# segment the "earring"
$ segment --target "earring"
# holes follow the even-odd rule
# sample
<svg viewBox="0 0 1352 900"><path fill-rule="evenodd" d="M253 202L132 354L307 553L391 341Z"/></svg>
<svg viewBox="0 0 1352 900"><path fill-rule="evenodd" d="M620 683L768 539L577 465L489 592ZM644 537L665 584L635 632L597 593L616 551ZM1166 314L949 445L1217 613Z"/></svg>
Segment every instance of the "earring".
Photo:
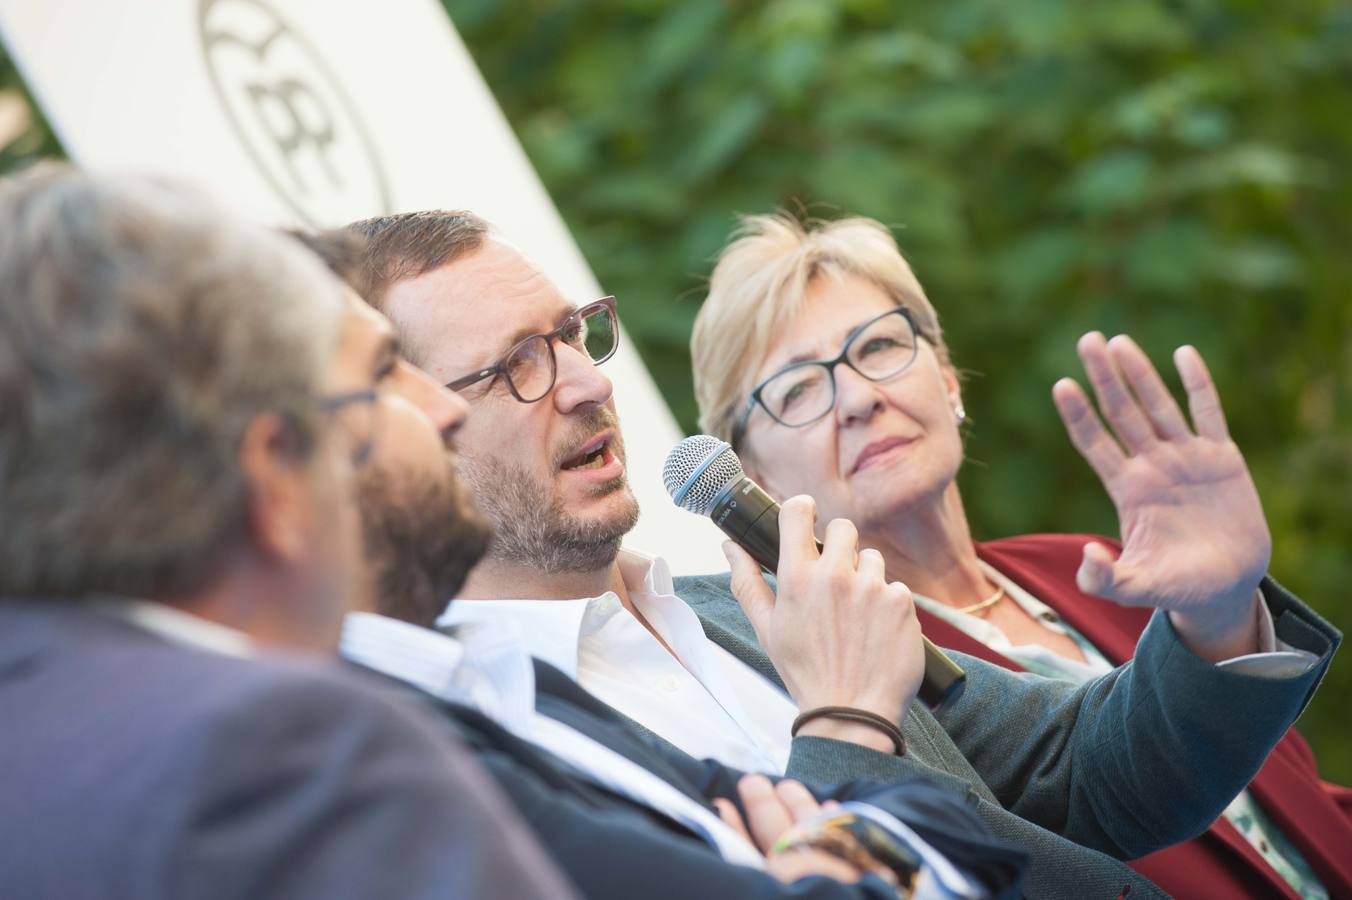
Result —
<svg viewBox="0 0 1352 900"><path fill-rule="evenodd" d="M954 407L954 412L957 423L960 425L966 421L967 415L961 402L957 402Z"/></svg>

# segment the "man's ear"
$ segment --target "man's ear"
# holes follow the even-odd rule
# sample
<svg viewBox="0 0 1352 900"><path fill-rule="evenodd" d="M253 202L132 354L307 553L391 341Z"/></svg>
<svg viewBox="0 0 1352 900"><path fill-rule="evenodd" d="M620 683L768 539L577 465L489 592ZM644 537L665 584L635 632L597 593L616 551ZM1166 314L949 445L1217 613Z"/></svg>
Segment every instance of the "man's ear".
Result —
<svg viewBox="0 0 1352 900"><path fill-rule="evenodd" d="M279 413L264 413L255 417L247 428L239 451L246 492L246 522L254 549L267 560L285 564L300 560L307 555L310 530L307 524L312 514L309 478L294 426Z"/></svg>

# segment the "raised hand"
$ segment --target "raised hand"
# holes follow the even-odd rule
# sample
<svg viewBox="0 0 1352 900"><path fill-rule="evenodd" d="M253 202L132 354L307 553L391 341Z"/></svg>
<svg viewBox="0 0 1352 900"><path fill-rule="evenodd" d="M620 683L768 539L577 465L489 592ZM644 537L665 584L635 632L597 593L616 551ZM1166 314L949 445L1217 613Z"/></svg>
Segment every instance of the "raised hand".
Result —
<svg viewBox="0 0 1352 900"><path fill-rule="evenodd" d="M1188 397L1192 428L1145 353L1127 336L1118 336L1107 342L1097 331L1083 336L1076 346L1103 416L1102 421L1078 383L1064 378L1053 387L1053 398L1073 443L1098 475L1116 507L1124 546L1118 559L1100 544L1087 544L1077 579L1081 590L1128 605L1166 609L1184 641L1202 657L1217 660L1257 650L1257 588L1270 560L1271 540L1257 491L1238 447L1231 440L1216 390L1200 354L1188 345L1176 350L1173 358Z"/></svg>
<svg viewBox="0 0 1352 900"><path fill-rule="evenodd" d="M924 667L921 633L909 590L899 582L887 582L883 557L874 549L858 549L858 532L847 519L829 522L820 554L814 541L815 503L805 495L786 500L779 514L781 542L776 596L762 578L757 563L731 541L723 545L732 571L732 589L796 704L803 710L823 706L848 706L868 710L899 724L918 691ZM892 753L891 738L867 726L823 717L806 723L799 734L845 740Z"/></svg>

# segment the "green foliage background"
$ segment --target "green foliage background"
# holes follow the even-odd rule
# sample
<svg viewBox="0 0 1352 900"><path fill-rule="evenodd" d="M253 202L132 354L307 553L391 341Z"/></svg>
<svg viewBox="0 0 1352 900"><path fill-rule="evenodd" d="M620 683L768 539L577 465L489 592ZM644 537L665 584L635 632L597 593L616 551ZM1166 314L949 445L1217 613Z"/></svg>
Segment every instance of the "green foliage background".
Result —
<svg viewBox="0 0 1352 900"><path fill-rule="evenodd" d="M1113 511L1097 481L1069 444L1050 404L1050 385L1078 369L1073 342L1086 329L1133 333L1167 372L1173 346L1193 342L1208 360L1264 499L1275 542L1273 572L1342 628L1352 625L1352 188L1352 6L1327 0L1288 5L1232 0L1090 4L1059 0L772 0L758 3L709 0L442 0L603 285L620 297L625 324L685 429L695 429L686 341L712 261L740 213L788 207L827 217L849 211L889 222L940 312L958 364L970 371L964 402L974 421L961 488L978 538L1044 530L1117 532ZM1339 658L1302 722L1328 779L1352 784L1352 664ZM31 127L0 151L0 172L61 151L36 112ZM9 61L0 57L0 90L24 91Z"/></svg>
<svg viewBox="0 0 1352 900"><path fill-rule="evenodd" d="M958 364L971 371L964 400L974 422L960 485L979 538L1044 530L1116 532L1116 517L1099 483L1070 446L1049 399L1056 378L1079 372L1073 342L1087 329L1132 333L1170 373L1172 348L1187 341L1200 347L1221 387L1234 435L1255 472L1275 536L1273 572L1339 625L1352 625L1352 159L1352 8L1345 3L1266 4L1247 0L1101 3L1060 0L774 0L755 3L708 0L443 0L605 289L619 296L625 324L686 430L695 429L687 340L713 258L741 212L805 208L815 214L862 213L896 226L896 235L941 314ZM1340 658L1301 724L1317 749L1325 777L1352 784L1352 664Z"/></svg>

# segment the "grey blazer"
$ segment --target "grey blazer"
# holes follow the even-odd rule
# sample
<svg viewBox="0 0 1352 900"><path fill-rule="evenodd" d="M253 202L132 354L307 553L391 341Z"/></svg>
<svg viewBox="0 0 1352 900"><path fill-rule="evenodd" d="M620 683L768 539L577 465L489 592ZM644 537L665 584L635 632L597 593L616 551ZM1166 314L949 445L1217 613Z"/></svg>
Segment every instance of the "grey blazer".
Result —
<svg viewBox="0 0 1352 900"><path fill-rule="evenodd" d="M241 659L180 646L74 601L0 601L0 897L30 900L121 900L368 898L572 898L576 894L518 820L489 778L430 714L361 676L324 663L269 656Z"/></svg>
<svg viewBox="0 0 1352 900"><path fill-rule="evenodd" d="M1030 851L1033 863L1025 888L1029 897L1080 900L1165 896L1161 890L1118 860L1136 858L1202 832L1256 773L1267 754L1307 704L1342 636L1338 631L1269 578L1261 587L1281 640L1322 657L1310 671L1294 678L1272 679L1235 674L1197 658L1182 645L1164 613L1157 613L1142 637L1134 660L1080 687L1026 673L1015 673L955 651L951 655L968 673L968 685L962 699L936 714L915 703L902 725L909 751L900 758L837 741L805 737L795 739L787 775L805 780L835 782L859 778L889 780L920 775L965 794L993 833ZM676 578L676 592L701 616L707 636L782 688L782 682L729 589L728 574Z"/></svg>

